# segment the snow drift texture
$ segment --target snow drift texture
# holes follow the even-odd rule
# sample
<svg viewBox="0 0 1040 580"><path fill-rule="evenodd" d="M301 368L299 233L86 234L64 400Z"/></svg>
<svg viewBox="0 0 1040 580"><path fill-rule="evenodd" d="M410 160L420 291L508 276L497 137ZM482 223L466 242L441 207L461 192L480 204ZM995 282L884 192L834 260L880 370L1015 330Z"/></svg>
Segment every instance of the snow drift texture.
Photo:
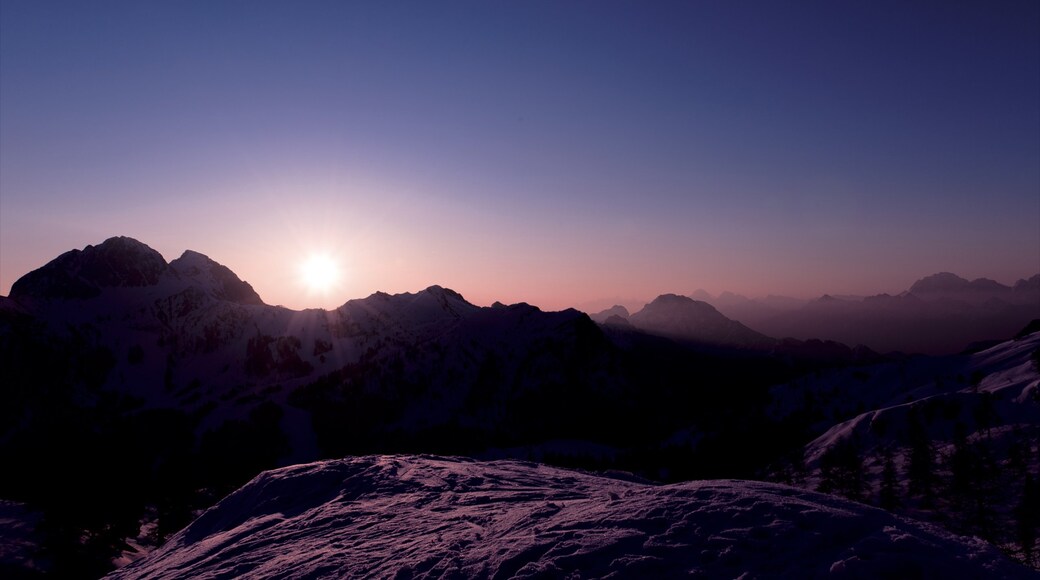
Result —
<svg viewBox="0 0 1040 580"><path fill-rule="evenodd" d="M660 486L513 461L490 462L422 456L371 456L293 466L263 473L219 503L145 559L111 574L109 578L189 578L444 577L509 578L546 577L704 577L1001 578L1036 577L981 541L958 537L930 526L829 496L774 484L726 480Z"/></svg>

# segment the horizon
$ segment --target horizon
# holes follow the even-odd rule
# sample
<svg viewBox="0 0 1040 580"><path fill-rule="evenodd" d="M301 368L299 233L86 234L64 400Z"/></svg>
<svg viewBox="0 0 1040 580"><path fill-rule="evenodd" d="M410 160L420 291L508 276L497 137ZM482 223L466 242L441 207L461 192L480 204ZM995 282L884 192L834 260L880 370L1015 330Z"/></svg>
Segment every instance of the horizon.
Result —
<svg viewBox="0 0 1040 580"><path fill-rule="evenodd" d="M1015 283L1040 275L1040 270L1032 276L1027 276L1011 281L995 280L984 277L967 277L955 272L944 271L921 275L900 290L889 292L863 293L843 293L822 291L806 296L794 296L775 293L764 295L746 295L728 290L713 292L700 288L687 292L664 290L644 299L604 298L563 306L544 305L526 300L507 301L495 298L474 298L467 295L465 290L448 285L432 282L416 288L391 290L379 289L357 296L335 297L332 292L321 292L323 299L335 304L331 306L314 306L298 308L264 299L264 295L247 279L242 277L233 266L212 257L204 251L189 247L177 254L177 258L171 258L142 241L128 236L112 236L105 240L79 248L71 248L65 251L83 250L88 246L97 246L109 239L129 238L158 252L167 264L189 252L200 254L229 269L243 281L250 284L266 305L296 310L317 309L334 310L352 300L363 299L380 292L391 294L414 294L436 286L451 290L459 294L468 302L478 306L487 307L499 302L506 304L526 303L545 311L559 311L572 308L591 315L618 305L623 306L633 313L642 308L660 296L672 294L699 300L694 295L701 291L707 292L714 301L727 293L752 300L764 300L770 298L794 299L807 302L826 296L842 299L861 298L883 294L898 295L908 291L913 284L925 278L942 274L951 274L968 281L987 279L1012 288ZM0 296L9 298L10 292L10 288ZM41 267L58 257L54 257L38 267Z"/></svg>
<svg viewBox="0 0 1040 580"><path fill-rule="evenodd" d="M140 240L171 261L188 248L205 254L249 282L265 302L295 309L332 308L375 292L414 292L434 284L459 291L475 304L526 302L548 310L644 304L662 293L733 292L747 297L898 294L922 277L942 271L1009 284L1040 272L1040 7L1030 1L980 6L705 5L609 3L560 5L556 3L354 6L320 2L289 6L270 3L82 4L2 1L0 24L0 295L7 296L14 281L66 251L122 234ZM331 264L305 282L300 269L317 258Z"/></svg>

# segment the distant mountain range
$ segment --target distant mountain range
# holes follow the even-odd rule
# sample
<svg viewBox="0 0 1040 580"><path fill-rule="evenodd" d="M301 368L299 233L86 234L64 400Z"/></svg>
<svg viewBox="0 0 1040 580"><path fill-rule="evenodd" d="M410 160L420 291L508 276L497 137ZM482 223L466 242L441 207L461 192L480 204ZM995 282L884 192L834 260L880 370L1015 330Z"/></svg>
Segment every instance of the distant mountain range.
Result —
<svg viewBox="0 0 1040 580"><path fill-rule="evenodd" d="M933 354L949 354L960 352L976 343L995 340L1011 335L1032 319L1040 317L1040 274L1008 286L983 278L970 281L950 273L938 273L917 281L906 291L895 296L883 294L865 297L828 295L809 301L773 296L754 300L727 291L715 297L702 290L694 291L691 298L713 305L720 313L769 336L832 340L851 345L864 345L875 351Z"/></svg>
<svg viewBox="0 0 1040 580"><path fill-rule="evenodd" d="M526 303L477 307L452 290L433 285L416 293L377 293L330 310L292 310L267 304L228 268L193 250L168 263L150 247L129 238L116 238L66 253L15 282L10 297L0 299L0 413L0 503L38 533L40 551L17 569L39 567L63 576L96 577L146 551L263 470L296 463L366 454L429 453L537 460L568 466L622 469L660 480L766 477L820 435L879 402L862 392L830 398L827 385L796 391L809 376L855 390L858 373L888 377L879 368L904 368L908 359L822 339L771 338L705 302L676 295L663 295L632 315L618 307L590 317L579 311L544 312ZM976 303L908 294L897 299L986 309L990 299ZM964 357L912 359L922 368L957 369ZM1011 488L1000 505L1017 505L1023 490ZM816 452L807 452L806 473L818 468ZM908 402L935 394L899 391ZM1021 366L1030 354L1019 349L1011 360ZM777 405L794 399L796 408L780 412Z"/></svg>

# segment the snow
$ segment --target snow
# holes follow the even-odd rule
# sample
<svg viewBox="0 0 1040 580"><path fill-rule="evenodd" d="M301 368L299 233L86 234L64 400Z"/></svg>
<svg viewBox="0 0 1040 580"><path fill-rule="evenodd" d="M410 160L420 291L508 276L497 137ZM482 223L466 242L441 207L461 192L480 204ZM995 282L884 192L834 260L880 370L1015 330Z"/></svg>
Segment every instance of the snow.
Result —
<svg viewBox="0 0 1040 580"><path fill-rule="evenodd" d="M943 421L936 421L931 429L937 437L948 440L952 438L954 425L958 420L970 426L975 423L968 411L984 392L991 394L999 421L1006 425L1040 425L1040 409L1034 402L1034 393L1040 386L1040 375L1030 359L1031 353L1040 348L1040 332L1015 340L1007 341L976 354L940 359L923 359L898 367L903 381L891 380L889 390L837 386L829 390L823 385L841 385L841 381L833 381L838 373L808 386L818 394L827 392L829 397L840 398L847 409L859 402L875 403L887 397L887 402L847 420L835 424L806 447L806 461L814 465L824 453L840 442L854 437L871 448L896 443L900 431L892 430L882 437L875 426L882 423L903 426L910 409L925 402L956 401L966 410ZM867 368L868 374L890 378L895 364ZM977 385L966 384L952 376L981 377ZM937 361L944 362L946 367L936 367ZM787 393L787 404L794 399Z"/></svg>
<svg viewBox="0 0 1040 580"><path fill-rule="evenodd" d="M1035 576L980 540L957 537L935 527L830 496L774 484L732 480L693 482L662 486L515 461L482 462L468 459L424 456L371 456L299 465L266 472L220 502L146 558L110 574L108 578L276 578L363 577L399 578L656 577L688 576L713 578L816 577L857 578L893 577L1024 578Z"/></svg>
<svg viewBox="0 0 1040 580"><path fill-rule="evenodd" d="M39 534L35 531L42 518L42 513L32 511L24 504L7 500L0 500L0 577L4 576L5 570L12 573L16 571L37 570L41 568L40 563L35 560L40 544Z"/></svg>

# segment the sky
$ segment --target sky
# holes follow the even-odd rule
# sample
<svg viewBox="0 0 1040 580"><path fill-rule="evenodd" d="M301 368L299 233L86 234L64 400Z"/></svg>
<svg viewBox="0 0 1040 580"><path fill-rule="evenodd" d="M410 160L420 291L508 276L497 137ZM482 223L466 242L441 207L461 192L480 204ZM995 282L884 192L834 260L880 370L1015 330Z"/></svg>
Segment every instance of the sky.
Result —
<svg viewBox="0 0 1040 580"><path fill-rule="evenodd" d="M750 296L897 293L931 272L947 271L1009 283L1040 272L1040 2L572 2L568 1L396 2L67 2L0 0L0 295L7 295L14 280L66 251L122 234L141 240L171 260L190 248L231 268L271 305L330 308L377 291L413 292L434 284L454 288L476 304L525 301L549 309L639 304L661 293L736 291ZM320 290L302 280L301 264L324 255L341 273L332 287Z"/></svg>

